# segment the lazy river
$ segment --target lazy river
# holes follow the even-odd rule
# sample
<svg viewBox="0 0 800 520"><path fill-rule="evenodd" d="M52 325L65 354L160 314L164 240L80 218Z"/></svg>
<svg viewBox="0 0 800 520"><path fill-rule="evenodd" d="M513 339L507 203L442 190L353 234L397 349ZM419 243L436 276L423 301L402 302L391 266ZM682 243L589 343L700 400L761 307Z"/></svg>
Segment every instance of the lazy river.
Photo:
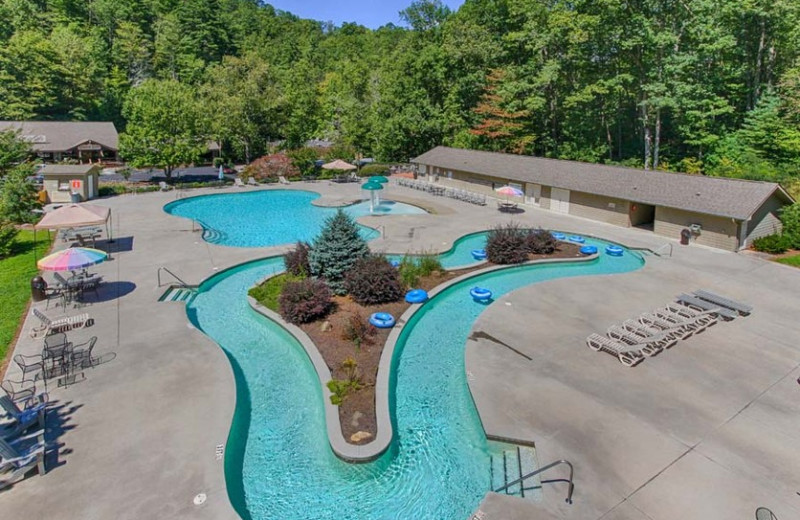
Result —
<svg viewBox="0 0 800 520"><path fill-rule="evenodd" d="M338 459L329 447L324 420L322 394L317 376L301 345L280 326L250 309L245 297L248 289L265 276L283 269L282 258L273 257L244 264L220 273L203 283L196 298L186 307L191 321L219 344L230 358L237 379L237 408L226 452L226 478L231 501L244 519L397 519L464 520L474 511L489 488L489 458L494 447L486 439L468 389L464 365L464 347L473 323L487 306L472 301L467 292L475 284L492 290L496 298L526 285L561 278L631 272L645 263L638 255L627 250L621 258L601 254L597 259L579 263L520 266L481 275L445 289L422 307L404 327L395 352L391 402L395 436L391 448L375 462L351 465ZM607 243L600 240L586 239L602 251Z"/></svg>

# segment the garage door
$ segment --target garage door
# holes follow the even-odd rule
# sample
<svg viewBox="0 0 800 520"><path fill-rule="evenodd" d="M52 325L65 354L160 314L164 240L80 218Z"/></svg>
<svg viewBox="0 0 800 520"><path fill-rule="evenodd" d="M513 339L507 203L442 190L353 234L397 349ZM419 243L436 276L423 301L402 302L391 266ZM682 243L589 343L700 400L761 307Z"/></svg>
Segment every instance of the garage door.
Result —
<svg viewBox="0 0 800 520"><path fill-rule="evenodd" d="M569 213L569 207L570 191L565 189L555 188L551 188L551 204L550 209L555 212L567 214Z"/></svg>

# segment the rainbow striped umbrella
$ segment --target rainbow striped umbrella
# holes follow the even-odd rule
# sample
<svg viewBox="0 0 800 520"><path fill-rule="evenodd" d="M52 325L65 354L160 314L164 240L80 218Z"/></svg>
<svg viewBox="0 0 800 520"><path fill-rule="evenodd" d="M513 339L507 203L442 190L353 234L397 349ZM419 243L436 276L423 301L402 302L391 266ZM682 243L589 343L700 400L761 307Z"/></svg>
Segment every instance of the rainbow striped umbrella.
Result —
<svg viewBox="0 0 800 520"><path fill-rule="evenodd" d="M53 271L63 271L80 269L103 262L108 256L106 252L91 248L74 247L62 250L47 256L37 262L38 269Z"/></svg>

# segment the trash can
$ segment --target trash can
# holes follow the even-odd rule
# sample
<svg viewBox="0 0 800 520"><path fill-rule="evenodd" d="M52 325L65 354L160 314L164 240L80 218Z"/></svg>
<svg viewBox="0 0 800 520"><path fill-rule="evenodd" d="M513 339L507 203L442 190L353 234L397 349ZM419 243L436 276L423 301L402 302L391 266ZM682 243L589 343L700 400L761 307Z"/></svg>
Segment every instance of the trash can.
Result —
<svg viewBox="0 0 800 520"><path fill-rule="evenodd" d="M681 231L681 235L680 240L681 245L688 245L692 234L690 230L686 228L685 228Z"/></svg>
<svg viewBox="0 0 800 520"><path fill-rule="evenodd" d="M33 301L42 301L47 299L46 291L47 289L47 284L45 280L40 276L36 276L31 279L30 286L31 284L31 293Z"/></svg>
<svg viewBox="0 0 800 520"><path fill-rule="evenodd" d="M80 203L82 200L82 195L79 193L74 192L72 193L71 194L71 202L74 203Z"/></svg>

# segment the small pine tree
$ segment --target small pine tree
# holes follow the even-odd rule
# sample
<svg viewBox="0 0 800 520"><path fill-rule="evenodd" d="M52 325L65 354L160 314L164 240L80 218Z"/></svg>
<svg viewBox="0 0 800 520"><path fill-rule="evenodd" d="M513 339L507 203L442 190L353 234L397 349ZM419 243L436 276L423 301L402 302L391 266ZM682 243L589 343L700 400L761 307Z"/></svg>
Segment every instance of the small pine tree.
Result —
<svg viewBox="0 0 800 520"><path fill-rule="evenodd" d="M367 256L369 252L366 242L360 235L358 226L352 218L340 209L335 215L327 219L321 233L315 240L309 255L309 266L313 276L324 278L333 293L337 295L345 294L344 278L346 274L358 260Z"/></svg>

